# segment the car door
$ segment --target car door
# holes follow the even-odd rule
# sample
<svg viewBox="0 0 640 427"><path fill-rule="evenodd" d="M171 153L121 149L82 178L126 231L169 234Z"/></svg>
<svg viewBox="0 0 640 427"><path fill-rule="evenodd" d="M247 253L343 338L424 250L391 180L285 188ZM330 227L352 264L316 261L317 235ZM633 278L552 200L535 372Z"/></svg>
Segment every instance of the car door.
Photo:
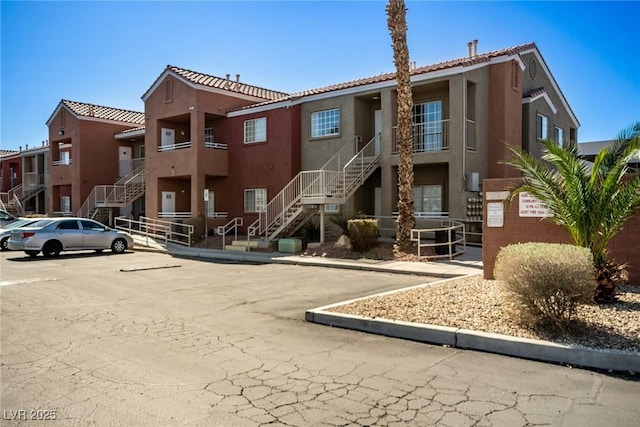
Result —
<svg viewBox="0 0 640 427"><path fill-rule="evenodd" d="M82 229L84 238L83 243L85 249L104 249L110 247L111 242L109 241L110 237L110 233L107 232L104 225L95 221L86 219L88 220L81 220Z"/></svg>
<svg viewBox="0 0 640 427"><path fill-rule="evenodd" d="M68 250L81 249L83 246L83 233L79 225L78 220L74 219L67 220L63 220L58 223L55 230L55 237L62 242L64 250Z"/></svg>

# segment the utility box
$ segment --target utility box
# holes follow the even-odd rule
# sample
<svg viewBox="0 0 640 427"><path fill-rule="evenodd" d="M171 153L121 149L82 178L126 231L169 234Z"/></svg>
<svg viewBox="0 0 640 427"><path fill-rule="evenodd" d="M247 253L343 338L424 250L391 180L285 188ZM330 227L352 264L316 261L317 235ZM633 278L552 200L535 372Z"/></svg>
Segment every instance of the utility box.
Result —
<svg viewBox="0 0 640 427"><path fill-rule="evenodd" d="M466 186L466 191L471 192L476 192L480 191L480 186L479 173L477 172L466 172L465 174Z"/></svg>
<svg viewBox="0 0 640 427"><path fill-rule="evenodd" d="M289 253L293 254L298 253L302 251L302 240L295 238L285 238L278 241L278 251L284 253Z"/></svg>

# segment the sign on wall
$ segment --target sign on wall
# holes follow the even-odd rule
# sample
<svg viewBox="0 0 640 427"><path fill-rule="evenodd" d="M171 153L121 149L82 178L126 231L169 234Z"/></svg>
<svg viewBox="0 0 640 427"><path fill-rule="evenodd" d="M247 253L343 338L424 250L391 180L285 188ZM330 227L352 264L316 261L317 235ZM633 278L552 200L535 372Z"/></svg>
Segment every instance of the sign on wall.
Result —
<svg viewBox="0 0 640 427"><path fill-rule="evenodd" d="M504 227L504 204L501 202L487 202L487 227Z"/></svg>
<svg viewBox="0 0 640 427"><path fill-rule="evenodd" d="M534 196L528 193L519 193L519 217L548 217L552 216L549 210L546 205Z"/></svg>

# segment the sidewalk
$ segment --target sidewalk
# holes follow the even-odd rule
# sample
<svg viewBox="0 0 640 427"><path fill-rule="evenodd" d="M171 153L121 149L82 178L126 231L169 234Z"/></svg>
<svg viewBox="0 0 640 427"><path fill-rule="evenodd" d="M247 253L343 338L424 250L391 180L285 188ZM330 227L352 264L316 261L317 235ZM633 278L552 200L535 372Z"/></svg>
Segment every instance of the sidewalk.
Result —
<svg viewBox="0 0 640 427"><path fill-rule="evenodd" d="M445 259L434 261L417 262L395 261L384 261L367 259L351 260L287 254L278 252L240 252L188 247L170 243L166 247L141 236L134 236L135 250L150 250L166 252L172 255L186 257L215 259L240 262L255 263L274 263L294 265L319 266L325 267L402 274L420 275L433 277L448 278L474 274L482 274L482 252L481 248L467 246L465 253L452 260Z"/></svg>

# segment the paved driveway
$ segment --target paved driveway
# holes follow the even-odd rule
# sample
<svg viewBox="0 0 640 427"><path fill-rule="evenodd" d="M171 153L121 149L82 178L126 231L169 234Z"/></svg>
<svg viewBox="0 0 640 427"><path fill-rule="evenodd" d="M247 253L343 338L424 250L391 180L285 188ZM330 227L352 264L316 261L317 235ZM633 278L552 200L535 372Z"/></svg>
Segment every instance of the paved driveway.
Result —
<svg viewBox="0 0 640 427"><path fill-rule="evenodd" d="M2 425L248 426L264 424L297 426L314 425L523 425L527 424L636 426L640 424L640 383L588 371L475 352L428 345L304 323L304 310L350 298L425 282L425 278L312 267L225 264L179 259L163 254L137 252L120 255L63 255L57 259L27 259L20 253L1 253L1 393ZM57 421L33 421L47 416Z"/></svg>

